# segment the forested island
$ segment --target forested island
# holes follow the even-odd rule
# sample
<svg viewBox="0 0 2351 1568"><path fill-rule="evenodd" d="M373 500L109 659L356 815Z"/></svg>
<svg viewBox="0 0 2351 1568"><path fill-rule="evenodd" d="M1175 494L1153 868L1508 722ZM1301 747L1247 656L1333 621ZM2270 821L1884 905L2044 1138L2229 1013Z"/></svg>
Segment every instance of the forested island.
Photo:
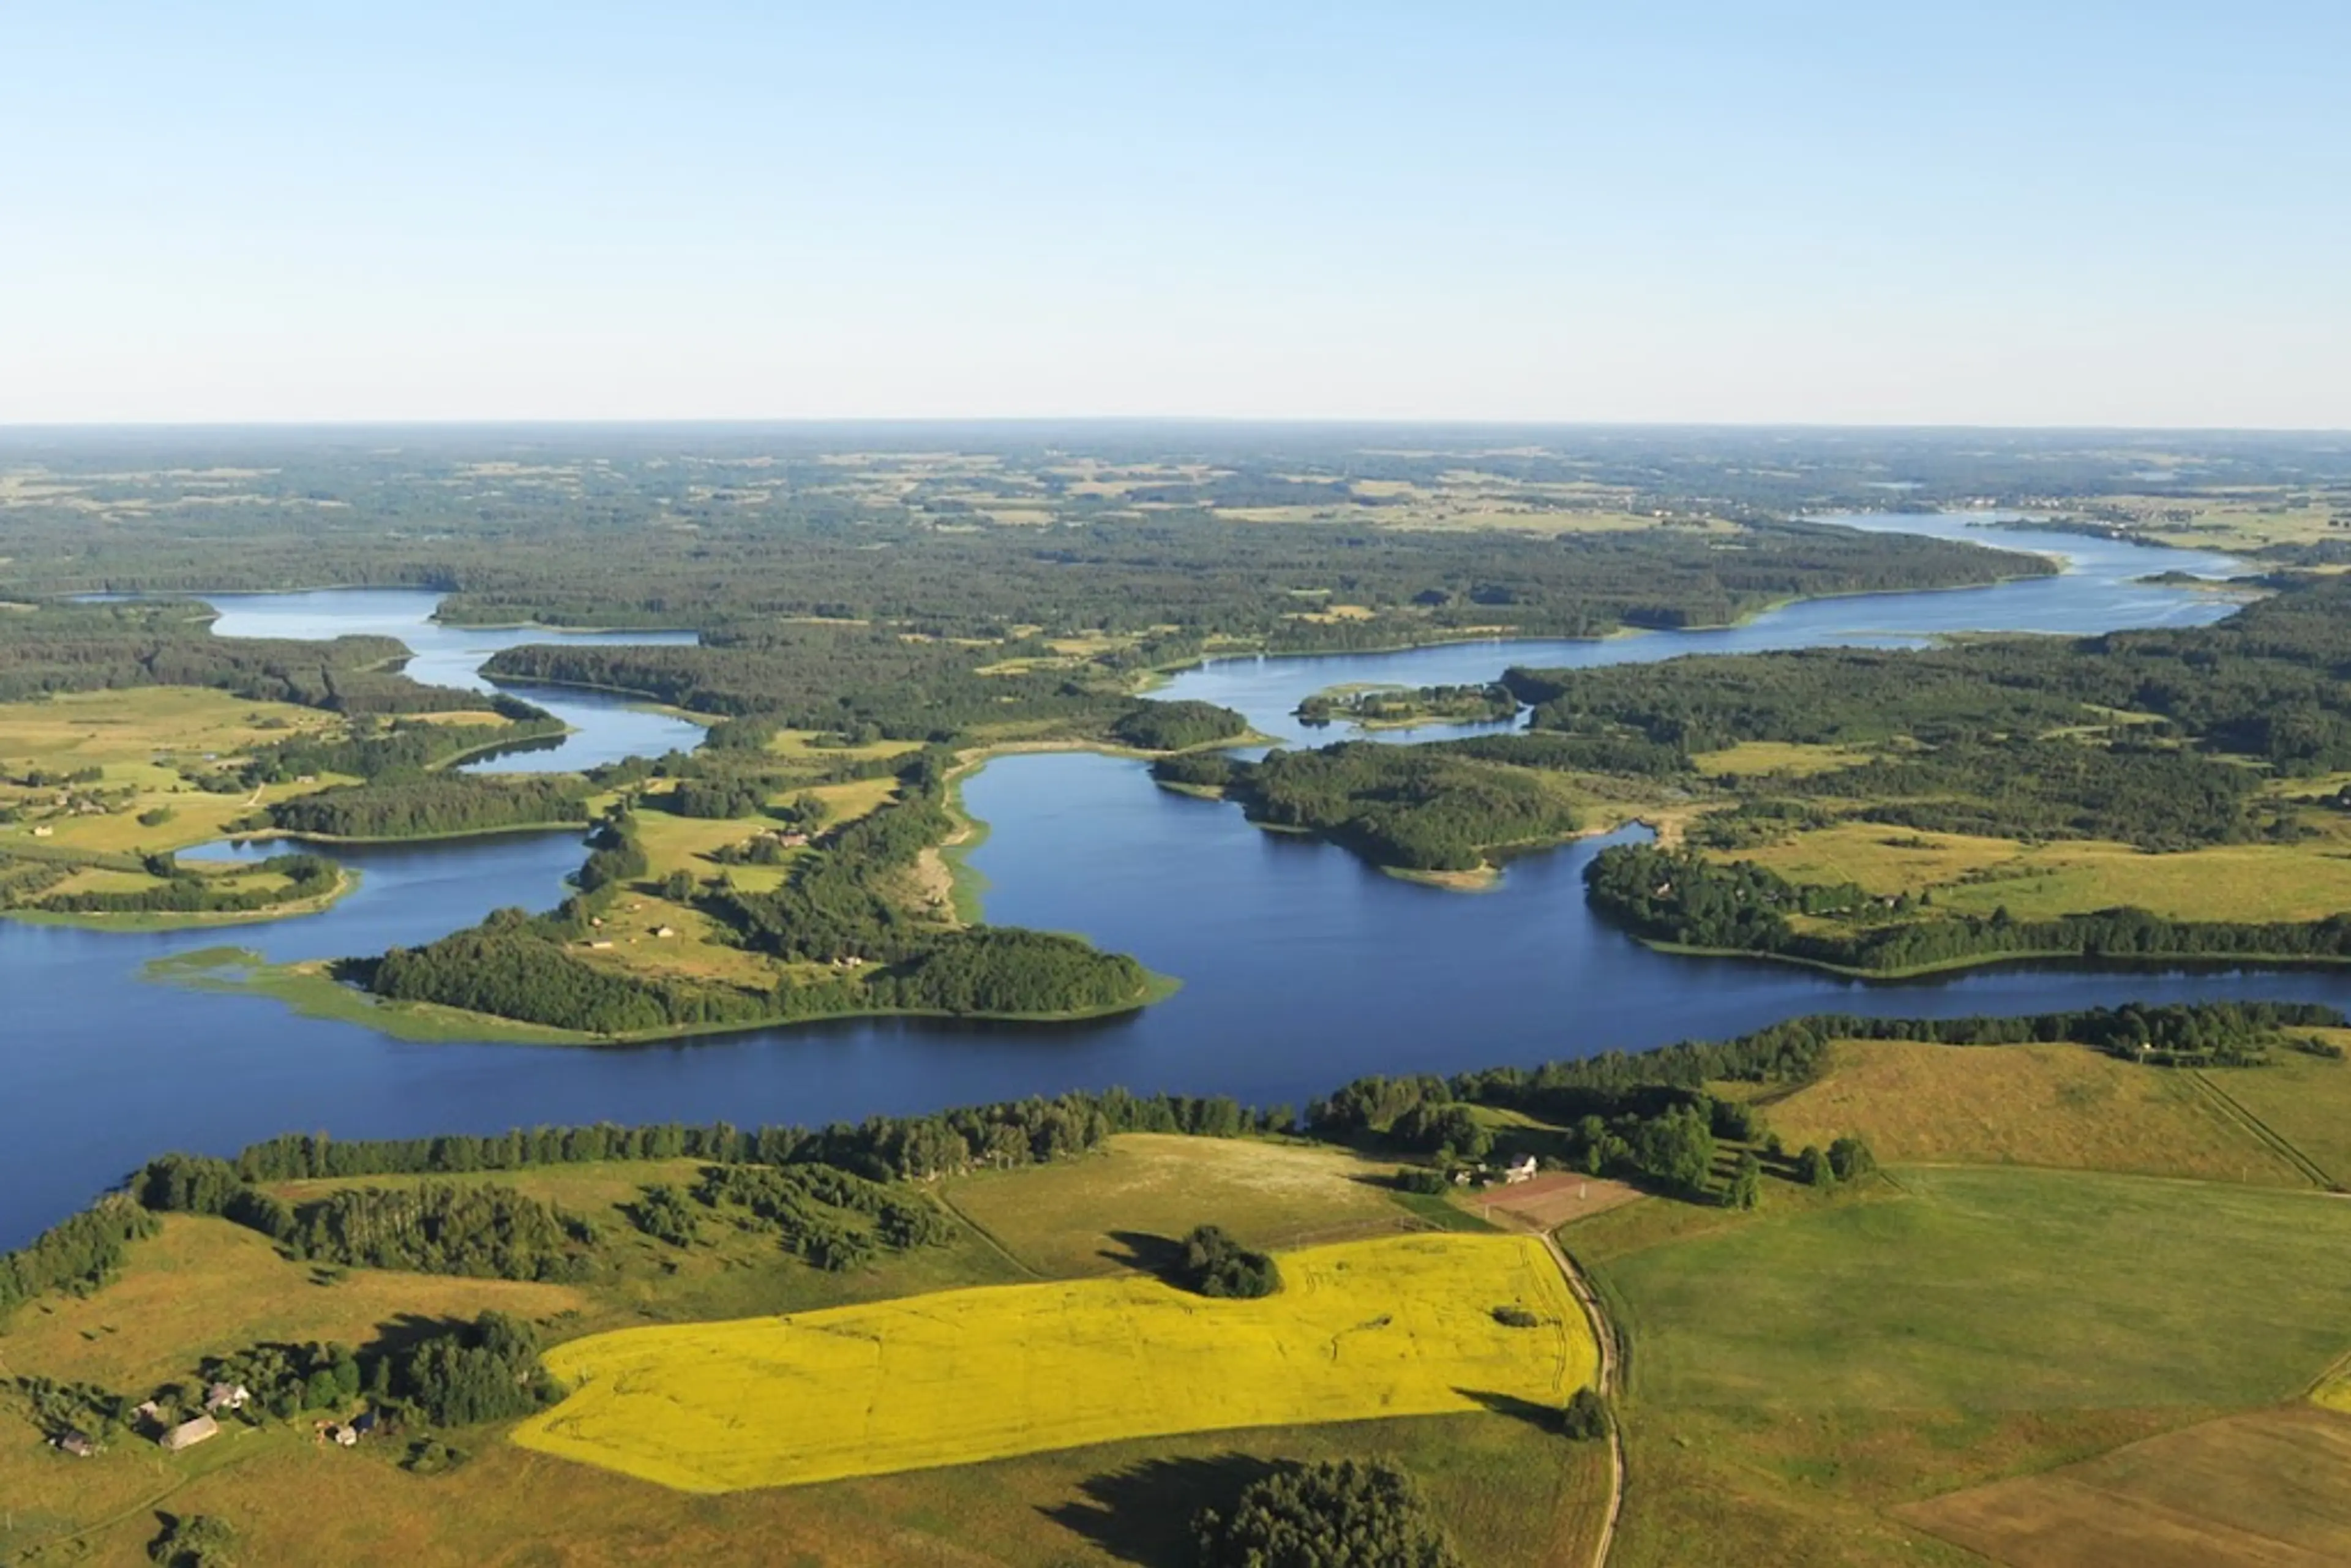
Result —
<svg viewBox="0 0 2351 1568"><path fill-rule="evenodd" d="M1508 687L1498 682L1479 685L1407 688L1391 685L1340 686L1311 695L1299 704L1293 715L1308 726L1322 727L1343 722L1367 729L1402 729L1431 724L1499 723L1516 716L1520 704Z"/></svg>

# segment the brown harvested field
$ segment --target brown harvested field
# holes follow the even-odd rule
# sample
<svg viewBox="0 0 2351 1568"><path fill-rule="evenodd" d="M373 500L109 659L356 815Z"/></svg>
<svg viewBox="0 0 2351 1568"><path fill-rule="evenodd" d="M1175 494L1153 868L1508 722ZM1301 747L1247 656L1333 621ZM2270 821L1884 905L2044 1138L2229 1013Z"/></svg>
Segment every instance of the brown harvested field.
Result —
<svg viewBox="0 0 2351 1568"><path fill-rule="evenodd" d="M1638 1200L1646 1195L1625 1183L1573 1174L1542 1176L1516 1186L1494 1187L1466 1199L1471 1207L1526 1227L1546 1230Z"/></svg>
<svg viewBox="0 0 2351 1568"><path fill-rule="evenodd" d="M2135 1065L2073 1044L1960 1047L1907 1041L1846 1041L1834 1044L1825 1076L1765 1108L1767 1124L1792 1149L1855 1133L1866 1137L1882 1161L1988 1163L2179 1176L2269 1185L2308 1186L2295 1168L2199 1092L2191 1075ZM2260 1069L2228 1074L2231 1085L2273 1070Z"/></svg>
<svg viewBox="0 0 2351 1568"><path fill-rule="evenodd" d="M1896 1510L1904 1521L2013 1568L2200 1568L2216 1563L2258 1564L2264 1568L2315 1568L2351 1561L2351 1417L2300 1406L2205 1422L2051 1472L2006 1479Z"/></svg>
<svg viewBox="0 0 2351 1568"><path fill-rule="evenodd" d="M1410 1216L1391 1199L1384 1183L1395 1166L1329 1148L1264 1141L1143 1134L1116 1136L1101 1151L1060 1165L961 1178L945 1188L950 1206L991 1235L1027 1267L1050 1278L1081 1277L1116 1270L1133 1256L1124 1233L1178 1239L1200 1224L1220 1224L1252 1247L1285 1248L1417 1228Z"/></svg>
<svg viewBox="0 0 2351 1568"><path fill-rule="evenodd" d="M337 1340L357 1344L376 1339L381 1327L407 1316L471 1316L490 1308L538 1319L585 1307L588 1298L570 1286L446 1277L371 1270L329 1271L283 1259L267 1239L222 1220L165 1215L160 1235L133 1244L125 1277L86 1298L49 1297L16 1312L0 1342L7 1372L94 1381L114 1389L146 1389L191 1372L202 1357L270 1341Z"/></svg>

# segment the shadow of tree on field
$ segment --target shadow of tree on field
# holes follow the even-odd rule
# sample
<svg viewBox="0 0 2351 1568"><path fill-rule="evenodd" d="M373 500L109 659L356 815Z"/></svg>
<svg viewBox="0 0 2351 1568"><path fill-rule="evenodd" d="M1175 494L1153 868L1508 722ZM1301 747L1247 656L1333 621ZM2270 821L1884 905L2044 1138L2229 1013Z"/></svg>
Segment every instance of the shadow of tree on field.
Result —
<svg viewBox="0 0 2351 1568"><path fill-rule="evenodd" d="M362 1354L372 1356L396 1354L412 1350L423 1342L465 1328L470 1320L450 1317L434 1317L404 1311L374 1324L375 1337L360 1347Z"/></svg>
<svg viewBox="0 0 2351 1568"><path fill-rule="evenodd" d="M1041 1509L1046 1516L1117 1560L1144 1568L1188 1568L1196 1560L1191 1533L1192 1520L1203 1507L1229 1511L1244 1490L1280 1468L1274 1462L1238 1452L1214 1457L1150 1460L1126 1470L1092 1477L1081 1485L1086 1500Z"/></svg>
<svg viewBox="0 0 2351 1568"><path fill-rule="evenodd" d="M1455 1393L1476 1403L1489 1412L1521 1420L1541 1430L1556 1434L1562 1430L1562 1412L1557 1408L1506 1393L1456 1387Z"/></svg>
<svg viewBox="0 0 2351 1568"><path fill-rule="evenodd" d="M1184 1281L1184 1244L1176 1239L1149 1233L1120 1230L1107 1233L1117 1249L1104 1249L1098 1255L1119 1265L1153 1275L1166 1283L1181 1285Z"/></svg>

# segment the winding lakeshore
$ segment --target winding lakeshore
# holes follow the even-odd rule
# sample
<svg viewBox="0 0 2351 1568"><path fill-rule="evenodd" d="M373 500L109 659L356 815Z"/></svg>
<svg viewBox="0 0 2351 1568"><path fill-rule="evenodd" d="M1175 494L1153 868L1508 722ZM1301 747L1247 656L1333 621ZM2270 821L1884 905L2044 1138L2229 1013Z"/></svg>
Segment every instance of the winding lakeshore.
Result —
<svg viewBox="0 0 2351 1568"><path fill-rule="evenodd" d="M1582 894L1581 868L1611 839L1589 839L1519 859L1477 899L1380 874L1341 850L1259 830L1228 807L1154 789L1140 760L1081 751L1000 756L956 781L966 815L987 829L943 852L985 881L991 920L1085 936L1183 982L1182 991L1136 1014L1054 1025L908 1019L833 1019L677 1042L560 1053L515 1051L454 1016L434 1043L400 1040L351 1020L300 1019L275 998L136 984L146 962L219 942L204 932L133 934L19 925L0 928L0 973L23 998L16 1060L23 1113L95 1095L115 1113L67 1144L37 1137L11 1155L12 1196L0 1229L21 1239L162 1145L227 1146L289 1126L325 1124L348 1135L663 1115L810 1122L1113 1083L1297 1103L1355 1071L1420 1071L1726 1034L1820 1008L1943 1015L2219 995L2340 1000L2346 982L2336 973L1992 969L1896 985L1868 984L1760 960L1656 954L1593 918ZM2102 540L2021 537L2030 547L2080 552L2070 573L1982 590L1806 601L1729 632L1646 633L1595 642L1457 642L1402 653L1214 659L1172 676L1156 695L1222 703L1283 744L1309 742L1289 715L1301 695L1351 679L1428 686L1491 680L1506 664L1615 664L1677 653L1816 645L1908 645L1939 632L2202 624L2230 611L2208 595L2145 582L2147 551ZM338 849L361 883L323 914L248 928L251 948L271 964L317 962L432 941L505 904L553 904L582 854L575 835L561 833ZM561 693L542 703L575 727L570 766L665 748L700 731L631 705ZM225 599L239 634L315 632L336 608L331 594ZM368 591L359 607L368 623L400 636L426 622L434 596ZM418 632L436 680L467 682L484 644ZM1426 976L1507 976L1473 1005ZM1971 519L1872 518L1865 526L1968 531ZM240 1085L233 1097L204 1090L226 1072ZM2222 572L2226 559L2188 556L2183 564Z"/></svg>

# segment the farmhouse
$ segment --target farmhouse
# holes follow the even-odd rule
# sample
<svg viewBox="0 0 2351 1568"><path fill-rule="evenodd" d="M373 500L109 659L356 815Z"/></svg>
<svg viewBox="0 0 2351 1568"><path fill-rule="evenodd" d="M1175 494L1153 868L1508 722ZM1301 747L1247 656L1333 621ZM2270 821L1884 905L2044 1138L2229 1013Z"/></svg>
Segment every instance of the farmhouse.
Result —
<svg viewBox="0 0 2351 1568"><path fill-rule="evenodd" d="M94 1456L99 1450L99 1446L89 1435L78 1429L68 1428L55 1438L55 1446L61 1451L73 1457L86 1458Z"/></svg>
<svg viewBox="0 0 2351 1568"><path fill-rule="evenodd" d="M216 1382L208 1386L204 1406L207 1413L216 1413L222 1410L243 1410L253 1397L246 1385Z"/></svg>
<svg viewBox="0 0 2351 1568"><path fill-rule="evenodd" d="M1502 1177L1507 1185L1516 1185L1531 1180L1537 1173L1537 1162L1533 1155L1523 1155L1505 1167Z"/></svg>
<svg viewBox="0 0 2351 1568"><path fill-rule="evenodd" d="M186 1421L166 1432L159 1441L166 1451L179 1452L218 1435L221 1429L216 1420L211 1415L202 1415Z"/></svg>

